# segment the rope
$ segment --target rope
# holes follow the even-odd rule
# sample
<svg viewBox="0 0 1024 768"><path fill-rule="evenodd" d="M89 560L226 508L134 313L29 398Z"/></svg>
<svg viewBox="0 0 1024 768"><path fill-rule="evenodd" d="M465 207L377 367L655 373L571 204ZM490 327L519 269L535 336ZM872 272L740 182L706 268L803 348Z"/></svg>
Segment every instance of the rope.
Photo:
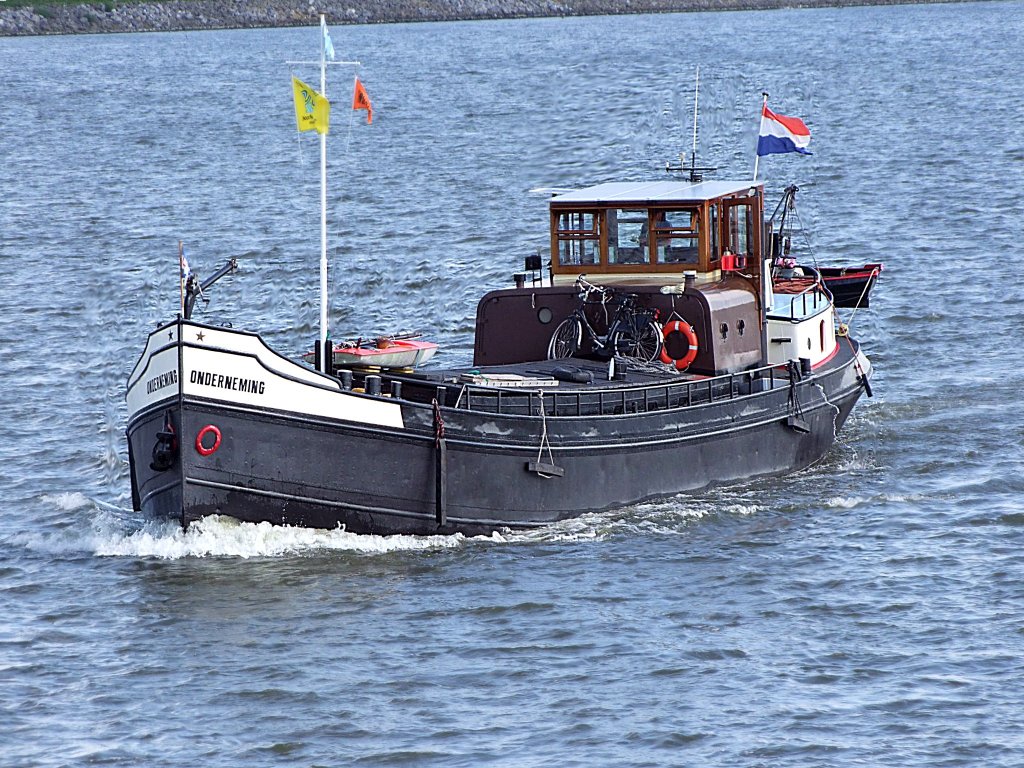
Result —
<svg viewBox="0 0 1024 768"><path fill-rule="evenodd" d="M828 398L823 386L819 383L815 383L815 387L819 390L823 398L824 402L834 410L833 417L833 439L836 439L838 434L837 421L838 416L840 413L839 407L832 403Z"/></svg>
<svg viewBox="0 0 1024 768"><path fill-rule="evenodd" d="M797 390L797 384L801 378L801 374L798 365L795 361L791 360L787 362L787 370L789 375L790 385L788 400L788 405L791 415L798 418L803 419L804 414Z"/></svg>
<svg viewBox="0 0 1024 768"><path fill-rule="evenodd" d="M347 159L349 150L353 127L354 119L356 111L355 109L349 109L349 116L348 127L345 145L342 155L343 160ZM358 77L358 74L354 74L354 81L353 88L355 88L355 81ZM357 73L359 68L355 68Z"/></svg>
<svg viewBox="0 0 1024 768"><path fill-rule="evenodd" d="M445 427L438 401L435 397L432 402L435 426L435 446L440 448L441 444L445 437Z"/></svg>
<svg viewBox="0 0 1024 768"><path fill-rule="evenodd" d="M544 403L544 390L538 390L539 400L539 409L542 420L542 429L536 462L540 464L545 446L547 448L548 456L548 463L554 467L554 461L551 447L548 435L546 420L546 413ZM539 472L538 475L549 479L554 476Z"/></svg>
<svg viewBox="0 0 1024 768"><path fill-rule="evenodd" d="M870 396L870 384L868 378L864 372L860 362L858 351L854 346L851 338L847 334L845 337L853 354L854 365L860 378L864 384L863 384Z"/></svg>
<svg viewBox="0 0 1024 768"><path fill-rule="evenodd" d="M865 282L864 286L852 312L848 323L844 323L848 330L849 325L853 323L855 316L861 305L861 303L866 295L872 283L879 273L879 269L876 267L871 270L868 278Z"/></svg>
<svg viewBox="0 0 1024 768"><path fill-rule="evenodd" d="M677 376L683 375L685 371L680 371L673 365L663 363L659 359L652 361L643 361L636 358L627 358L617 355L614 358L616 362L616 368L622 365L624 369L663 376L667 373Z"/></svg>
<svg viewBox="0 0 1024 768"><path fill-rule="evenodd" d="M447 466L444 422L441 413L440 406L436 397L432 401L435 426L435 518L438 526L443 528L447 523Z"/></svg>
<svg viewBox="0 0 1024 768"><path fill-rule="evenodd" d="M799 211L794 204L792 210L793 214L797 220L800 234L803 240L804 245L813 262L816 269L819 268L817 258L807 232L808 232L803 223Z"/></svg>

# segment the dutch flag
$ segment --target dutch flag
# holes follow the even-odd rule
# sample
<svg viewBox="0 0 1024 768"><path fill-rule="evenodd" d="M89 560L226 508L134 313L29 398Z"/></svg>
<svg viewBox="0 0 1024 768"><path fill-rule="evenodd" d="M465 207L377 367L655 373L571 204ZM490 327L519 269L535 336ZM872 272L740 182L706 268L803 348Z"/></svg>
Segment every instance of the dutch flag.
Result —
<svg viewBox="0 0 1024 768"><path fill-rule="evenodd" d="M762 109L762 116L757 149L757 156L793 152L811 154L807 149L811 138L809 130L802 120L798 118L777 114L768 109L766 103Z"/></svg>

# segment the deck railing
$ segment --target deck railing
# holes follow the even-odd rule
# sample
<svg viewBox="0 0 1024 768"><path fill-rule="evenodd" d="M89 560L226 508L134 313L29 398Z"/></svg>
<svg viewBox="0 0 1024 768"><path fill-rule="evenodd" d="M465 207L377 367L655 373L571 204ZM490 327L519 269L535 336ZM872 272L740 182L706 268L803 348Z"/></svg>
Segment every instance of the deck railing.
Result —
<svg viewBox="0 0 1024 768"><path fill-rule="evenodd" d="M803 318L809 316L809 310L818 310L821 305L833 302L830 292L818 282L814 282L798 294L776 294L776 297L789 297L789 320L794 321L798 318L797 310L798 302L800 307L799 317ZM769 312L769 316L778 317L781 313Z"/></svg>
<svg viewBox="0 0 1024 768"><path fill-rule="evenodd" d="M538 416L542 410L547 417L609 416L697 406L733 399L789 385L788 374L769 364L756 369L706 378L656 384L641 384L597 389L577 388L568 391L531 389L517 390L469 384L464 384L452 406L458 409L507 415Z"/></svg>

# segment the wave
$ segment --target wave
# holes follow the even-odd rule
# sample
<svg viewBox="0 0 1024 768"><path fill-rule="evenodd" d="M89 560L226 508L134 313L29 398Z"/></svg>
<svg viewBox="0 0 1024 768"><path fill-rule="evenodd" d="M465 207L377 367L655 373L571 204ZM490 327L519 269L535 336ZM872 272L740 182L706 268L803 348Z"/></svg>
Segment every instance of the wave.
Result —
<svg viewBox="0 0 1024 768"><path fill-rule="evenodd" d="M488 536L468 537L461 534L425 536L355 534L341 528L330 530L245 522L223 515L208 516L184 529L176 521L148 519L138 513L76 492L45 495L41 500L59 513L73 513L59 530L23 533L11 540L33 551L50 555L172 559L226 557L246 559L316 555L327 552L347 552L374 556L405 551L448 550L483 544L526 545L544 543L581 543L625 536L686 536L695 522L716 516L735 517L753 516L772 507L773 493L764 498L762 489L755 486L711 489L698 496L685 494L607 511L588 514L531 530L495 532ZM856 497L835 496L826 506L850 508L869 500Z"/></svg>
<svg viewBox="0 0 1024 768"><path fill-rule="evenodd" d="M164 559L225 556L238 558L275 557L336 551L370 554L455 548L463 545L465 539L462 535L420 537L359 535L339 529L328 530L243 522L227 516L214 515L204 518L184 529L175 521L156 521L147 523L139 530L125 531L113 526L98 531L93 543L96 556L117 557L154 557Z"/></svg>
<svg viewBox="0 0 1024 768"><path fill-rule="evenodd" d="M170 559L216 557L254 558L305 555L334 551L340 551L374 555L394 552L448 549L463 547L468 539L460 534L431 536L390 536L358 535L341 529L327 530L243 522L227 516L209 516L183 529L176 521L145 519L134 511L91 498L80 491L43 495L40 500L54 511L68 513L62 526L15 534L8 541L37 553L61 557L88 555L103 557L128 557Z"/></svg>

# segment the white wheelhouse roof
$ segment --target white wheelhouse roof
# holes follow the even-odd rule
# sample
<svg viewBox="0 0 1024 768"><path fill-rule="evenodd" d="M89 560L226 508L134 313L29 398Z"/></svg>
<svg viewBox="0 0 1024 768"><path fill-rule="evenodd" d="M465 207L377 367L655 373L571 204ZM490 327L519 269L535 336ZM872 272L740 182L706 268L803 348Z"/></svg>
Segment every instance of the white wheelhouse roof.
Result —
<svg viewBox="0 0 1024 768"><path fill-rule="evenodd" d="M557 195L550 200L550 204L597 204L604 205L625 202L649 205L676 203L697 203L736 194L746 195L751 191L762 187L762 182L718 181L693 182L683 181L660 181L656 182L609 182Z"/></svg>

